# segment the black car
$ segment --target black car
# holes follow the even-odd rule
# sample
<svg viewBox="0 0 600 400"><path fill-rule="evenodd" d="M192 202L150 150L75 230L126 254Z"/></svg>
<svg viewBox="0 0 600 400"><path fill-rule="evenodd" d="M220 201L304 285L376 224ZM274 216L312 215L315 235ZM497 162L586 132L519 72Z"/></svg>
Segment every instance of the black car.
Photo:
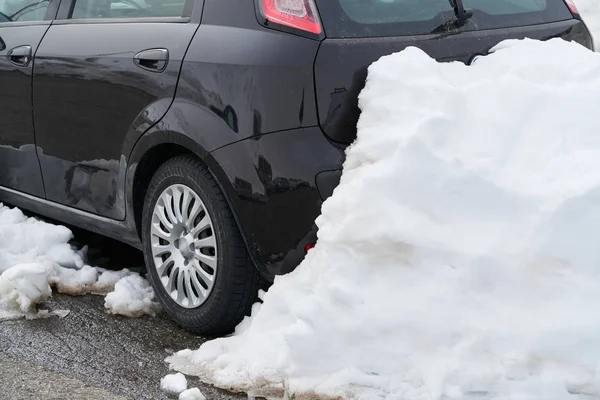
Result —
<svg viewBox="0 0 600 400"><path fill-rule="evenodd" d="M0 201L123 241L144 251L149 278L165 310L181 326L200 333L217 334L232 331L256 299L259 285L294 269L316 241L315 217L340 180L345 147L354 140L359 112L356 98L364 85L368 65L385 55L416 45L440 61L458 60L467 63L506 38L563 38L593 48L592 37L571 2L562 0L72 0L0 0Z"/></svg>

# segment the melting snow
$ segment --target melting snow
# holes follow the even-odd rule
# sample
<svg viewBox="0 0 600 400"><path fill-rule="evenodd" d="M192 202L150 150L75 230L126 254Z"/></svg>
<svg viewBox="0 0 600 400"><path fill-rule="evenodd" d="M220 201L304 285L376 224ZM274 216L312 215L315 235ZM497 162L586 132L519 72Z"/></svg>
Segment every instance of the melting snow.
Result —
<svg viewBox="0 0 600 400"><path fill-rule="evenodd" d="M162 390L168 393L178 395L183 392L187 389L187 381L184 375L180 373L176 373L174 374L170 374L163 377L160 382L160 386Z"/></svg>
<svg viewBox="0 0 600 400"><path fill-rule="evenodd" d="M0 205L0 320L20 318L39 318L54 315L65 316L69 311L59 310L50 313L46 310L37 310L37 305L50 297L52 293L51 287L56 288L58 292L72 295L99 294L103 295L116 290L111 296L112 300L107 302L108 312L130 316L155 315L159 308L157 303L153 301L154 294L148 283L137 274L125 269L121 271L110 271L85 265L85 249L75 250L68 244L73 235L67 227L53 225L33 218L27 218L20 210Z"/></svg>
<svg viewBox="0 0 600 400"><path fill-rule="evenodd" d="M179 400L206 400L206 398L197 387L183 391L179 396Z"/></svg>

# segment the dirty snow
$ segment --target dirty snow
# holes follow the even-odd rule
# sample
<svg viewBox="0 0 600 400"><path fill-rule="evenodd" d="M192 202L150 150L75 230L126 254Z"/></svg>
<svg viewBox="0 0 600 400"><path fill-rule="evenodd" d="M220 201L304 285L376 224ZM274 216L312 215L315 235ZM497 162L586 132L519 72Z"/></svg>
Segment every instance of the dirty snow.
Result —
<svg viewBox="0 0 600 400"><path fill-rule="evenodd" d="M168 393L178 395L183 392L187 390L187 381L184 375L180 373L176 373L174 374L169 374L161 378L160 384L161 390L162 390Z"/></svg>
<svg viewBox="0 0 600 400"><path fill-rule="evenodd" d="M121 279L116 283L114 291L108 294L105 299L105 307L109 313L122 315L132 317L139 317L143 315L155 316L160 310L160 305L154 300L155 296L153 289L147 281L137 274L131 274Z"/></svg>
<svg viewBox="0 0 600 400"><path fill-rule="evenodd" d="M596 50L600 52L600 1L596 0L575 0L576 5L588 27L592 33L595 39Z"/></svg>
<svg viewBox="0 0 600 400"><path fill-rule="evenodd" d="M125 307L118 302L112 301L109 312L128 316L155 315L158 309L157 304L148 302L154 295L147 282L137 274L127 269L120 271L109 271L84 264L86 248L76 250L68 243L72 238L72 233L68 228L51 224L32 218L28 218L19 209L6 207L0 203L0 320L20 318L40 318L55 315L63 317L67 314L68 310L57 310L53 312L37 309L37 305L51 297L53 287L60 293L75 295L94 294L105 295L119 287L119 292L112 298L133 301ZM132 293L124 292L132 289Z"/></svg>
<svg viewBox="0 0 600 400"><path fill-rule="evenodd" d="M195 351L185 350L167 358L172 368L220 387L246 391L251 396L303 399L315 398L431 400L452 399L575 399L600 398L600 315L597 311L600 295L600 130L597 109L600 99L600 54L555 38L549 42L511 41L499 44L489 56L478 58L472 66L456 63L437 63L416 47L381 59L370 67L367 85L360 97L361 116L357 141L349 148L340 186L325 204L318 220L319 242L299 268L289 275L278 277L260 306L255 306L252 318L243 322L233 336L208 342Z"/></svg>
<svg viewBox="0 0 600 400"><path fill-rule="evenodd" d="M192 388L182 392L179 396L179 400L206 400L206 398L201 392L198 388Z"/></svg>

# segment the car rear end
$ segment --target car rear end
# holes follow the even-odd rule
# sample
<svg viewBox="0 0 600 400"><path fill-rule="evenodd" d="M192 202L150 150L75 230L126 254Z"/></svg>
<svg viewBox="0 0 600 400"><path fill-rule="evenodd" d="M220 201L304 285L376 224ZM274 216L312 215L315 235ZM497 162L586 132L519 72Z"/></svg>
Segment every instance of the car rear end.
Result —
<svg viewBox="0 0 600 400"><path fill-rule="evenodd" d="M358 96L366 81L368 66L383 56L398 52L410 46L417 46L439 61L460 61L468 64L477 56L486 54L490 49L503 40L529 38L543 40L558 37L577 42L586 47L593 48L592 37L571 0L463 0L464 8L469 11L470 17L458 22L455 1L446 0L255 0L259 22L266 28L299 36L320 43L314 64L315 95L319 126L329 146L343 149L356 138L356 125L359 117ZM323 199L331 195L341 176L341 165L331 165L328 170L316 175L315 184ZM287 267L278 270L287 272L290 268L289 257L285 257ZM293 258L292 264L300 261Z"/></svg>

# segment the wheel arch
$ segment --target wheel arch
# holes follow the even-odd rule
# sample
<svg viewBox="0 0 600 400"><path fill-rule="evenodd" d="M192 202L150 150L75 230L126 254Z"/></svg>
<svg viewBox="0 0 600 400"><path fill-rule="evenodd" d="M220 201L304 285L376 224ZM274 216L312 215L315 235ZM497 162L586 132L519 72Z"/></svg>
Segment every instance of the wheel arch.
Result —
<svg viewBox="0 0 600 400"><path fill-rule="evenodd" d="M141 242L142 238L141 233L143 204L147 191L148 184L159 167L170 159L182 155L190 155L201 161L216 180L231 210L244 241L245 246L254 265L265 278L270 276L264 264L260 262L256 255L252 250L256 246L252 246L242 224L240 222L236 208L231 200L231 196L235 195L235 191L218 162L212 157L208 151L192 138L182 133L171 131L152 130L140 138L134 147L129 160L126 184L127 210L128 220L135 231Z"/></svg>

